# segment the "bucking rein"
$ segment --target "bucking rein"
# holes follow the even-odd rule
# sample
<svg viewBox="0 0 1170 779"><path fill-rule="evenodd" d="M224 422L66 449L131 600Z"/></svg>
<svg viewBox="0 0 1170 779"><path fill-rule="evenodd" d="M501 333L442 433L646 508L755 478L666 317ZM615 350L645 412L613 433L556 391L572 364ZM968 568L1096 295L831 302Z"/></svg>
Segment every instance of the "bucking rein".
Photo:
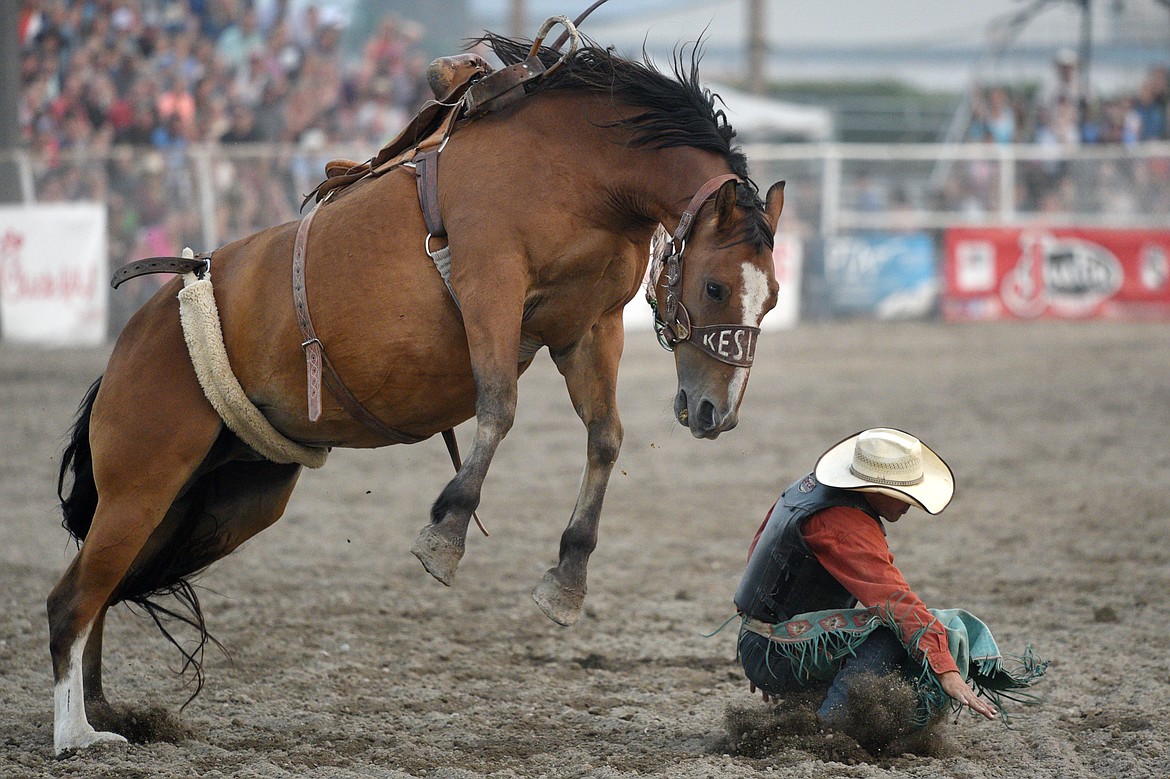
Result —
<svg viewBox="0 0 1170 779"><path fill-rule="evenodd" d="M497 71L475 53L436 58L427 69L427 81L436 98L427 102L397 137L364 164L338 158L326 164L326 179L303 199L317 201L297 228L292 259L292 293L306 357L308 418L315 423L322 413L321 382L349 414L369 429L396 443L415 443L424 439L389 427L361 404L345 385L315 333L309 311L305 280L307 235L314 216L334 193L360 180L400 168L414 170L419 203L428 232L423 247L437 269L457 309L460 304L450 282L451 257L447 244L432 249L432 241L444 242L447 235L438 203L438 157L460 120L469 121L512 104L526 96L525 83L553 74L581 45L576 27L602 0L589 7L574 22L563 16L550 17L543 23L525 60ZM319 469L324 463L329 448L300 444L283 437L248 399L228 363L210 278L212 252L197 254L186 248L181 257L151 257L124 265L114 273L110 284L115 288L133 277L156 273L184 274L184 288L178 293L184 337L203 391L232 433L267 459ZM655 281L647 284L647 300L654 313L654 325L661 345L668 350L686 340L717 360L737 366L751 366L759 328L744 325L692 327L679 299L683 253L695 214L724 181L739 178L730 174L709 181L692 199L651 274L654 279L664 269L666 300L660 309L654 291ZM551 48L556 52L568 37L571 46L554 64L546 67L538 55L545 36L558 23L566 30ZM453 428L441 432L455 471L461 469L461 458ZM476 513L472 515L482 534L490 535ZM729 355L722 345L730 341L738 347Z"/></svg>

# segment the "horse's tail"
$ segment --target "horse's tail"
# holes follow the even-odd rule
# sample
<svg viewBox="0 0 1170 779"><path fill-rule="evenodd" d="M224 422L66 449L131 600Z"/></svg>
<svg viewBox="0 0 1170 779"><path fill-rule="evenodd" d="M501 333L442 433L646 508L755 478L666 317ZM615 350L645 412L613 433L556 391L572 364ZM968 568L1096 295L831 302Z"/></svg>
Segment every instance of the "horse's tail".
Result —
<svg viewBox="0 0 1170 779"><path fill-rule="evenodd" d="M211 532L201 533L202 538L192 538L194 528L207 518L204 508L203 490L194 489L179 527L150 559L130 570L115 591L111 604L123 601L136 606L152 620L166 639L180 651L184 658L181 674L189 670L194 673L195 689L187 703L194 699L203 688L205 679L202 664L204 651L209 640L222 650L222 645L208 632L198 596L188 578L218 559L218 527L213 520ZM58 493L63 516L62 524L80 546L89 532L98 501L89 436L92 410L102 380L100 376L90 387L80 404L70 437L62 456L58 479ZM188 648L178 641L166 626L167 621L178 621L194 629L197 636L194 647ZM160 605L155 598L172 594L178 602L178 610ZM68 476L73 477L67 492L65 485Z"/></svg>
<svg viewBox="0 0 1170 779"><path fill-rule="evenodd" d="M100 376L91 385L80 404L69 442L64 451L59 473L57 490L63 515L62 525L79 544L87 536L97 504L98 496L94 478L91 451L89 441L90 421L92 409L102 380ZM65 494L65 479L71 472L72 480L68 495Z"/></svg>

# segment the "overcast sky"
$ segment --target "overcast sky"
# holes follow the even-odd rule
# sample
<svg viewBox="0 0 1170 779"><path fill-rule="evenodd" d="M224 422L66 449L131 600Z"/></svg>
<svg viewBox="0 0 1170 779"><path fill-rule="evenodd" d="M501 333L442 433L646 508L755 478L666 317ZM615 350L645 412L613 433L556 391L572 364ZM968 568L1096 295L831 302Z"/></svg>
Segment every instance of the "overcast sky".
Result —
<svg viewBox="0 0 1170 779"><path fill-rule="evenodd" d="M856 45L881 45L901 43L927 46L982 37L991 23L1032 6L1027 0L815 0L765 0L767 35L775 45L794 44ZM592 33L602 30L640 36L648 31L657 36L692 38L707 25L713 38L744 36L746 0L610 0L592 14L585 28ZM1050 41L1062 32L1072 36L1068 42L1075 43L1076 4L1068 0L1051 0L1026 35L1034 41ZM533 27L548 16L560 14L575 17L592 0L524 0ZM506 20L511 0L468 0L472 11L486 20ZM1104 15L1106 4L1097 0L1098 15Z"/></svg>

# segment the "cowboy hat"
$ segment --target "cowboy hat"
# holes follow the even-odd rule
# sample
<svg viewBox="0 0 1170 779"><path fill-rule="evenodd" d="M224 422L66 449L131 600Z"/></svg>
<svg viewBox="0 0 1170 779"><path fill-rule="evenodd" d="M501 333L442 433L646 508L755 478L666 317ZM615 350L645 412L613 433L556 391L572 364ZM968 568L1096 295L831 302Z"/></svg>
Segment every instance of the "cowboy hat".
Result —
<svg viewBox="0 0 1170 779"><path fill-rule="evenodd" d="M950 468L938 455L912 435L894 428L875 428L862 431L841 441L822 454L815 465L815 479L826 486L863 492L875 492L887 495L919 507L933 515L940 513L949 504L954 492L954 477Z"/></svg>

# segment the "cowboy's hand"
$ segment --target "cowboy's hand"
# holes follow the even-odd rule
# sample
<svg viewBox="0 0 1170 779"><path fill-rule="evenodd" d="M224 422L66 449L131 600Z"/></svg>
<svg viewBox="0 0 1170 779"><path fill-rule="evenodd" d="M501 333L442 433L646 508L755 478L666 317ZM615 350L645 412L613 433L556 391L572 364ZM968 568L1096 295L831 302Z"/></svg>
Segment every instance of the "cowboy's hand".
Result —
<svg viewBox="0 0 1170 779"><path fill-rule="evenodd" d="M979 714L990 720L998 716L996 709L976 694L957 671L948 671L938 677L944 691L963 706L967 706L970 710Z"/></svg>

